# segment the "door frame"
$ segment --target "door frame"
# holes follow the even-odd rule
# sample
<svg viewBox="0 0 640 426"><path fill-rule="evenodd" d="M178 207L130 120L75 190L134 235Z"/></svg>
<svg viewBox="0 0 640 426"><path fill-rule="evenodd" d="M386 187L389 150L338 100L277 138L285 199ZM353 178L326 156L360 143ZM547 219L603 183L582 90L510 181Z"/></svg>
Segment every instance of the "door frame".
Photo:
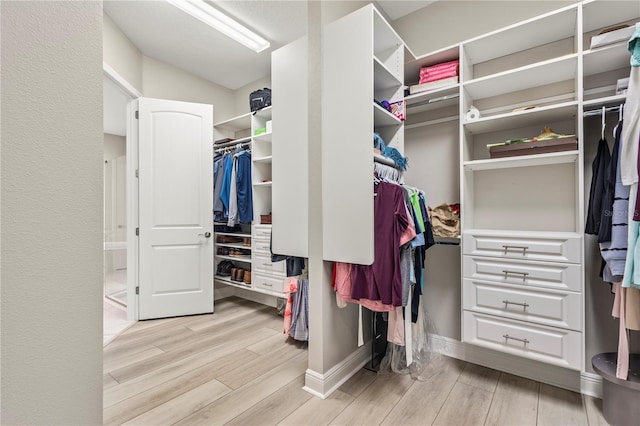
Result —
<svg viewBox="0 0 640 426"><path fill-rule="evenodd" d="M138 121L132 118L137 106L137 98L142 97L141 93L123 77L103 60L103 73L132 99L127 105L126 144L127 165L126 170L126 185L127 195L126 199L127 211L127 321L137 321L139 317L138 308L138 297L135 290L138 285L138 255L139 251L138 240L136 236L136 230L139 226L138 213L138 183L135 174L138 167Z"/></svg>

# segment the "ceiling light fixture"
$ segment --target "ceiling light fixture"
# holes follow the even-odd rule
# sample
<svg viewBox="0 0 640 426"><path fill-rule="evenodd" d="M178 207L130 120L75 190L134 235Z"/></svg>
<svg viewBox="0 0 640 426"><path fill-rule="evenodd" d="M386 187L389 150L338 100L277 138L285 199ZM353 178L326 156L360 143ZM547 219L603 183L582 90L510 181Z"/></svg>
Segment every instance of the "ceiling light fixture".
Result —
<svg viewBox="0 0 640 426"><path fill-rule="evenodd" d="M258 53L268 48L271 43L239 23L213 7L208 3L202 0L168 0L166 1L186 13L199 20Z"/></svg>

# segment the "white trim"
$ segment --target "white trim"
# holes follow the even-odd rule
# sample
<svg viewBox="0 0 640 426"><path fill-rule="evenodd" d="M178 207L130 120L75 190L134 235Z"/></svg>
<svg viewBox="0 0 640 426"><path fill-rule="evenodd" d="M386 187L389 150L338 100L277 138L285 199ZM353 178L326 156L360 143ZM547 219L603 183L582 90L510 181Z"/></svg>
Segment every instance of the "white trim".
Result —
<svg viewBox="0 0 640 426"><path fill-rule="evenodd" d="M128 243L127 258L127 319L131 321L137 321L139 318L138 303L138 295L135 294L135 290L138 283L138 272L139 260L138 253L139 249L138 242L138 238L135 234L135 229L139 227L138 208L138 180L135 175L136 169L138 169L138 122L134 115L138 107L138 100L135 99L127 104L127 121L126 144L127 168L127 239Z"/></svg>
<svg viewBox="0 0 640 426"><path fill-rule="evenodd" d="M142 93L141 93L108 64L103 61L103 70L106 75L115 83L122 88L122 89L126 94L135 99L136 98L142 97Z"/></svg>
<svg viewBox="0 0 640 426"><path fill-rule="evenodd" d="M581 375L581 392L582 394L598 398L602 398L603 390L603 381L602 377L597 374L588 372L582 372Z"/></svg>
<svg viewBox="0 0 640 426"><path fill-rule="evenodd" d="M594 397L601 398L602 392L602 378L596 374L572 370L519 357L464 343L448 337L436 335L430 335L432 346L439 353L468 362L527 378Z"/></svg>
<svg viewBox="0 0 640 426"><path fill-rule="evenodd" d="M371 358L371 341L359 348L346 358L323 374L309 369L306 369L304 390L322 399L326 399L338 388L360 370Z"/></svg>

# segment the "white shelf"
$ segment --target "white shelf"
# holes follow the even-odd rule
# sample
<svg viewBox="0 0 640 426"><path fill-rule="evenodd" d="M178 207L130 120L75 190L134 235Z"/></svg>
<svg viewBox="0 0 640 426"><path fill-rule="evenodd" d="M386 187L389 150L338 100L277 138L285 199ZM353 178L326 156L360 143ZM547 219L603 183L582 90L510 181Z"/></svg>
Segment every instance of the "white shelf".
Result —
<svg viewBox="0 0 640 426"><path fill-rule="evenodd" d="M396 168L397 168L396 163L391 159L374 153L373 156L374 162L375 162Z"/></svg>
<svg viewBox="0 0 640 426"><path fill-rule="evenodd" d="M374 41L373 48L374 46L374 54L391 50L400 46L403 44L401 39L392 27L391 27L374 7L373 19L374 21L373 29Z"/></svg>
<svg viewBox="0 0 640 426"><path fill-rule="evenodd" d="M259 182L253 183L253 186L256 187L270 187L272 186L272 182L270 181L268 182Z"/></svg>
<svg viewBox="0 0 640 426"><path fill-rule="evenodd" d="M255 112L255 116L268 120L271 119L272 113L272 106L268 106L268 107L263 108Z"/></svg>
<svg viewBox="0 0 640 426"><path fill-rule="evenodd" d="M216 242L215 244L216 246L227 247L236 248L240 249L251 250L251 246L246 246L242 244L234 243L222 243Z"/></svg>
<svg viewBox="0 0 640 426"><path fill-rule="evenodd" d="M507 27L476 38L463 43L465 52L472 63L476 64L553 42L576 36L577 18L577 9L574 5L563 9L545 14Z"/></svg>
<svg viewBox="0 0 640 426"><path fill-rule="evenodd" d="M393 88L398 88L403 85L401 81L381 62L378 58L374 57L374 92L376 92Z"/></svg>
<svg viewBox="0 0 640 426"><path fill-rule="evenodd" d="M593 109L598 107L607 106L617 105L625 102L626 98L626 94L619 95L615 95L594 99L587 101L583 101L583 110Z"/></svg>
<svg viewBox="0 0 640 426"><path fill-rule="evenodd" d="M545 61L491 75L463 83L463 87L472 99L482 99L558 82L575 79L577 74L578 54L571 54Z"/></svg>
<svg viewBox="0 0 640 426"><path fill-rule="evenodd" d="M548 165L568 163L576 162L578 158L578 151L569 151L554 153L527 155L505 158L481 160L467 161L463 163L465 171L476 171L523 167Z"/></svg>
<svg viewBox="0 0 640 426"><path fill-rule="evenodd" d="M245 237L251 238L251 234L239 233L230 233L218 232L214 231L214 232L217 237L218 235L223 236L234 236L238 237L247 238Z"/></svg>
<svg viewBox="0 0 640 426"><path fill-rule="evenodd" d="M599 1L590 1L586 0L583 6L583 31L586 33L596 30L602 29L613 25L640 17L640 7L636 0L616 2L614 7L607 1L597 0Z"/></svg>
<svg viewBox="0 0 640 426"><path fill-rule="evenodd" d="M578 101L572 101L559 104L546 106L523 111L506 113L492 116L483 117L477 120L463 123L465 129L469 131L473 134L479 134L503 130L526 127L540 123L547 123L551 121L562 121L574 118L578 113L577 109Z"/></svg>
<svg viewBox="0 0 640 426"><path fill-rule="evenodd" d="M264 133L257 135L253 136L253 140L257 141L266 142L272 142L272 133L270 132L268 133Z"/></svg>
<svg viewBox="0 0 640 426"><path fill-rule="evenodd" d="M245 284L241 282L237 281L233 281L225 277L221 277L217 275L214 277L215 281L225 285L227 285L254 292L276 297L281 297L281 298L285 297L285 294L261 289L259 288L253 287L249 284Z"/></svg>
<svg viewBox="0 0 640 426"><path fill-rule="evenodd" d="M402 124L402 121L394 115L374 102L373 104L374 112L374 128L380 127L391 126L397 126Z"/></svg>
<svg viewBox="0 0 640 426"><path fill-rule="evenodd" d="M215 124L214 123L214 128L224 129L236 131L250 129L251 125L251 113L247 113Z"/></svg>
<svg viewBox="0 0 640 426"><path fill-rule="evenodd" d="M408 109L412 109L425 104L435 104L440 102L444 102L441 98L453 95L459 95L459 90L460 84L458 83L453 85L449 86L409 95L404 98ZM458 99L455 97L451 99Z"/></svg>
<svg viewBox="0 0 640 426"><path fill-rule="evenodd" d="M444 48L434 52L412 59L411 55L405 54L406 61L404 65L404 80L407 85L417 84L419 80L419 72L421 67L430 66L459 59L459 48L458 44L450 47Z"/></svg>
<svg viewBox="0 0 640 426"><path fill-rule="evenodd" d="M593 49L584 52L584 75L588 76L614 70L624 68L630 69L630 55L627 49L627 41L617 43Z"/></svg>
<svg viewBox="0 0 640 426"><path fill-rule="evenodd" d="M459 245L461 241L461 237L442 237L434 236L434 239L436 244L447 245Z"/></svg>
<svg viewBox="0 0 640 426"><path fill-rule="evenodd" d="M230 147L232 147L239 144L242 144L251 142L251 137L246 137L244 138L234 139L234 140L222 143L215 143L214 141L214 149Z"/></svg>
<svg viewBox="0 0 640 426"><path fill-rule="evenodd" d="M270 155L271 156L267 156L255 158L254 157L252 161L255 163L260 163L271 164L272 162L272 156Z"/></svg>
<svg viewBox="0 0 640 426"><path fill-rule="evenodd" d="M232 256L220 255L216 254L215 257L218 258L233 261L237 261L245 263L251 263L251 256Z"/></svg>
<svg viewBox="0 0 640 426"><path fill-rule="evenodd" d="M536 231L526 230L528 231L510 230L487 229L481 228L471 228L463 231L463 234L478 236L505 237L529 239L536 238L536 239L555 238L581 238L583 234L574 232L548 231Z"/></svg>

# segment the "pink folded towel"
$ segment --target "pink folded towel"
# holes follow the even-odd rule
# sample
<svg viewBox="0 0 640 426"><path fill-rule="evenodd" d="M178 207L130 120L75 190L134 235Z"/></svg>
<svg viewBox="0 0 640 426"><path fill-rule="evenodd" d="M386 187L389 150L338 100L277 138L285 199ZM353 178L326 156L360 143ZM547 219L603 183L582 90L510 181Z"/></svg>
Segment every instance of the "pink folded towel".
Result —
<svg viewBox="0 0 640 426"><path fill-rule="evenodd" d="M460 61L456 60L427 67L422 67L420 70L420 77L419 84L422 84L447 78L458 76L459 62Z"/></svg>

